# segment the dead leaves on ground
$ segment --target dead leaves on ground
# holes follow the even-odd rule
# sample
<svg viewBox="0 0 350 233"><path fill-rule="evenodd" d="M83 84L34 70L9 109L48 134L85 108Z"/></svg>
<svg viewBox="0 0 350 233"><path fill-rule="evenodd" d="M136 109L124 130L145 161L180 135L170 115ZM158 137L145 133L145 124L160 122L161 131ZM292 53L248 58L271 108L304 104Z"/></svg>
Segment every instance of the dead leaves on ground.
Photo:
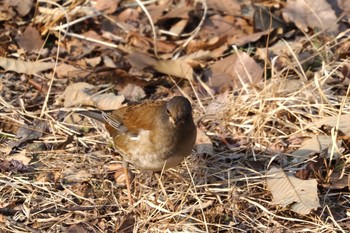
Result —
<svg viewBox="0 0 350 233"><path fill-rule="evenodd" d="M281 169L274 167L266 172L267 178L267 185L273 196L273 203L281 205L284 207L291 205L291 210L300 214L304 215L309 214L312 210L316 210L320 205L317 190L317 183L316 179L302 180L297 178L292 175L288 175Z"/></svg>
<svg viewBox="0 0 350 233"><path fill-rule="evenodd" d="M112 93L92 93L96 86L83 82L78 83L74 83L67 87L63 93L60 97L64 102L64 107L70 107L89 106L97 108L101 110L113 110L117 109L121 107L124 100L124 95L116 95Z"/></svg>
<svg viewBox="0 0 350 233"><path fill-rule="evenodd" d="M329 190L349 189L347 155L349 148L348 116L344 115L337 117L323 117L337 114L339 98L346 95L349 79L349 43L346 29L350 21L350 5L345 1L290 0L280 2L223 0L201 1L141 1L144 5L130 1L73 1L51 4L41 0L34 6L33 1L6 1L0 3L2 27L0 31L0 65L5 75L0 77L1 104L7 117L1 125L1 131L4 141L13 148L24 147L23 151L14 151L10 157L6 151L1 151L0 173L25 173L37 155L27 146L31 143L49 140L49 144L59 144L51 148L65 149L63 154L71 151L84 153L78 163L57 157L52 160L66 163L57 171L56 164L34 177L35 181L74 183L59 195L76 195L75 199L87 201L89 182L93 179L102 180L104 161L96 162L105 155L91 155L85 151L99 149L110 152L109 147L83 126L65 125L60 108L92 107L104 110L120 108L125 100L133 102L149 98L156 99L183 94L194 100L195 114L201 118L198 123L200 127L196 147L198 159L207 158L205 185L221 184L212 190L231 187L231 177L253 176L264 171L274 203L303 215L310 214L319 207L318 194L322 195L322 188ZM211 216L204 209L208 222L230 222L201 231L224 231L220 227L228 227L233 223L242 222L242 215L234 216L231 209L249 211L238 204L232 208L233 198L221 190L216 194L221 210ZM244 158L259 163L259 169L242 172L235 162ZM30 115L38 118L26 118L26 123L12 127L8 116L14 112L18 115ZM272 155L282 159L271 161L284 168L267 170L266 165ZM125 228L123 223L110 228L101 220L99 227L107 230ZM240 194L255 195L250 190L236 182ZM76 131L80 126L87 135L84 139ZM87 230L76 223L69 230ZM43 150L50 157L48 148L35 148L35 153ZM136 223L125 218L126 228ZM92 161L93 167L76 166ZM218 158L220 166L210 161ZM258 187L265 187L260 177ZM203 191L204 198L212 192ZM92 192L104 192L103 187ZM41 107L46 106L45 115ZM61 155L54 150L54 156ZM168 212L161 206L160 211Z"/></svg>

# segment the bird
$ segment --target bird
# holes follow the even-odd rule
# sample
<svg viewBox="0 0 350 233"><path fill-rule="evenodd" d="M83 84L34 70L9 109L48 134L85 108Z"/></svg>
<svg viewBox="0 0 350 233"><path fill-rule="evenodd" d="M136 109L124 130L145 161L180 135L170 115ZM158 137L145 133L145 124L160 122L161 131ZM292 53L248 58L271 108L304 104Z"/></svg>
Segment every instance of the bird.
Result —
<svg viewBox="0 0 350 233"><path fill-rule="evenodd" d="M190 101L186 98L182 96L173 96L169 101L162 100L148 101L123 107L110 111L79 111L78 114L89 117L104 123L106 128L113 140L116 151L122 156L124 172L126 177L126 182L129 200L132 204L130 190L130 182L128 178L128 168L129 164L142 171L147 171L158 172L166 169L175 167L181 163L187 156L191 154L196 141L197 131L194 121L193 122L192 107Z"/></svg>

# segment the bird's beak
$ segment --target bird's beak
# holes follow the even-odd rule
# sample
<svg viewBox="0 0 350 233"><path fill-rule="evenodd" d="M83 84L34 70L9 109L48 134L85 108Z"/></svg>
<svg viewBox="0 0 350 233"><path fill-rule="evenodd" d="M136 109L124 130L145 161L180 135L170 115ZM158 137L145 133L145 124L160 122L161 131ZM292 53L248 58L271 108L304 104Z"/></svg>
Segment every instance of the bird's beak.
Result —
<svg viewBox="0 0 350 233"><path fill-rule="evenodd" d="M182 122L183 122L184 119L181 117L176 117L174 121L175 125L177 125Z"/></svg>

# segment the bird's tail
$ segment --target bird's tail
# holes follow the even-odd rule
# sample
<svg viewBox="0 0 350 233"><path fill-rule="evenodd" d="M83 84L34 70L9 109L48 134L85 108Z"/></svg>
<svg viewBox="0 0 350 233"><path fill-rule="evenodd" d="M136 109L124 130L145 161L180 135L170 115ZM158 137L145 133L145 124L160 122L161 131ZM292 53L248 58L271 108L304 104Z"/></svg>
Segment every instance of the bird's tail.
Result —
<svg viewBox="0 0 350 233"><path fill-rule="evenodd" d="M90 110L88 111L78 111L75 113L79 113L77 114L84 116L97 120L101 122L106 123L106 121L104 117L102 116L102 112L100 111L94 110Z"/></svg>

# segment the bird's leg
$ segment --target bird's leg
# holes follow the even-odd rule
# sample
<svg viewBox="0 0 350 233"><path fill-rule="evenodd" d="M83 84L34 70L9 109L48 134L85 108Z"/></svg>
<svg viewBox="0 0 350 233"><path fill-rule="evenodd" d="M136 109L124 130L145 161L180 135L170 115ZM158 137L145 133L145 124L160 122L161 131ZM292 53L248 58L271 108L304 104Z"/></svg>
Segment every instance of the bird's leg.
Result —
<svg viewBox="0 0 350 233"><path fill-rule="evenodd" d="M123 159L122 165L126 180L127 194L128 195L129 203L131 206L135 203L134 202L131 195L131 191L129 175L128 170L128 162L127 162Z"/></svg>

